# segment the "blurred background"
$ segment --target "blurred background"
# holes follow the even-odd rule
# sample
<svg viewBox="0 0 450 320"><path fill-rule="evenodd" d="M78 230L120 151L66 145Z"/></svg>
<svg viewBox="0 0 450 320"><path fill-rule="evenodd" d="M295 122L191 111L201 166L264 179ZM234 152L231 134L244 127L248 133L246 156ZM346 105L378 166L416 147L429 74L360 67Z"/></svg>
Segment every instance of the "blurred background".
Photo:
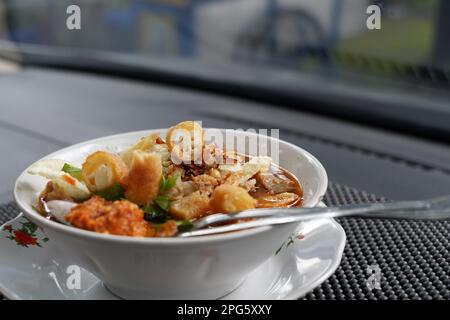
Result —
<svg viewBox="0 0 450 320"><path fill-rule="evenodd" d="M150 57L187 59L209 63L240 63L246 60L251 63L293 68L313 68L329 59L339 67L362 67L381 72L400 72L395 67L408 67L400 64L427 64L444 68L448 62L444 57L448 57L444 43L440 43L441 29L445 31L448 11L446 1L432 0L388 0L375 2L364 0L87 0L83 1L49 0L1 0L0 5L0 37L18 43L130 53ZM65 28L66 8L71 4L78 4L82 9L82 32L72 32ZM370 4L378 4L382 9L383 21L381 30L377 32L368 30L365 22L367 18L366 9Z"/></svg>
<svg viewBox="0 0 450 320"><path fill-rule="evenodd" d="M0 134L4 137L0 147L10 150L0 167L0 179L6 185L0 189L0 198L9 199L15 176L27 165L46 153L82 140L119 132L167 126L186 118L204 120L204 126L281 128L281 137L309 149L324 162L333 181L367 190L393 198L412 198L439 194L450 188L450 101L449 97L450 79L450 1L438 0L79 0L0 0ZM81 30L67 30L67 7L73 3L81 7ZM366 25L368 6L374 4L381 8L381 30L369 30Z"/></svg>

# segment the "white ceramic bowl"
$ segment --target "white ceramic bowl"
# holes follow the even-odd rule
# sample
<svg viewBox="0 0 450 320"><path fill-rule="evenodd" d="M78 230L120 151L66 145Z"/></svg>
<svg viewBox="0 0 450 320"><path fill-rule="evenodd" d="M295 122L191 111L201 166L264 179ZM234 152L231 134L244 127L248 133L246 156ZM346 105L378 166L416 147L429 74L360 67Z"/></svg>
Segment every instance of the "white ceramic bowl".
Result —
<svg viewBox="0 0 450 320"><path fill-rule="evenodd" d="M241 283L248 273L256 268L269 258L296 228L298 224L290 224L257 228L232 233L192 238L137 238L122 236L107 235L83 230L57 223L44 218L33 209L37 202L38 195L44 188L46 180L40 177L29 175L25 170L17 179L14 192L15 200L27 218L37 224L55 244L72 256L75 263L96 275L114 293L124 298L141 299L211 299L218 298L232 291ZM304 206L314 206L318 205L327 188L327 176L323 167L317 159L301 148L286 142L278 140L279 144L279 164L299 178L304 190ZM164 137L165 129L120 134L88 141L58 151L45 157L45 159L62 159L75 164L81 164L88 154L97 150L120 151L131 145L142 137L159 131ZM254 137L257 134L240 131L233 131L234 135ZM273 138L258 136L261 142L267 139L273 142Z"/></svg>

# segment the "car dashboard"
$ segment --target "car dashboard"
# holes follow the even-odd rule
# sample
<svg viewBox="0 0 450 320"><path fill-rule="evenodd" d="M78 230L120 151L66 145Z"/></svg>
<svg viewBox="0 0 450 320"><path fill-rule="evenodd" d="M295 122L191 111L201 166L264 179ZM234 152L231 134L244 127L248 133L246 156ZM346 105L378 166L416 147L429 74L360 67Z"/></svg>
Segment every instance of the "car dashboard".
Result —
<svg viewBox="0 0 450 320"><path fill-rule="evenodd" d="M0 75L0 94L2 98L0 112L0 142L3 153L2 165L0 169L0 200L4 202L12 200L12 189L16 178L28 165L49 153L78 142L102 136L131 131L167 127L184 119L201 120L204 127L240 129L256 128L279 129L280 138L295 144L316 155L326 168L331 182L351 187L393 200L426 198L445 194L450 188L450 150L446 145L374 127L343 120L274 104L254 102L249 100L172 86L85 73L26 66Z"/></svg>

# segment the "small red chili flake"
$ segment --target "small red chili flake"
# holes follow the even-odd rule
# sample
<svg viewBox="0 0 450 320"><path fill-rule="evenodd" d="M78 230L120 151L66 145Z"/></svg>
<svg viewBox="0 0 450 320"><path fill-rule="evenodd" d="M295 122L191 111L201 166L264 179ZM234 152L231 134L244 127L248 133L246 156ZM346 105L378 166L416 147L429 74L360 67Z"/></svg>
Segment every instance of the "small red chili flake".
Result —
<svg viewBox="0 0 450 320"><path fill-rule="evenodd" d="M301 240L304 239L304 235L303 234L299 234L297 237L297 239Z"/></svg>
<svg viewBox="0 0 450 320"><path fill-rule="evenodd" d="M11 225L6 225L5 227L4 225L4 230L9 231L13 230L12 229Z"/></svg>

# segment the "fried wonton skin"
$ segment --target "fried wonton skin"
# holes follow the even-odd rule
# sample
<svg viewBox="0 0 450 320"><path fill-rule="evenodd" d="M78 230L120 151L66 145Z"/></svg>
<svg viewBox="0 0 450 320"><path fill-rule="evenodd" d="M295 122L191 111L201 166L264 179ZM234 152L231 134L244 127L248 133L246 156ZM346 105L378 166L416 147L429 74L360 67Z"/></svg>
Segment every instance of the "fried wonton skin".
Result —
<svg viewBox="0 0 450 320"><path fill-rule="evenodd" d="M257 207L260 208L267 208L284 207L288 207L296 203L300 198L301 197L297 194L289 192L282 192L284 193L280 193L272 195L268 195L260 197L257 200Z"/></svg>
<svg viewBox="0 0 450 320"><path fill-rule="evenodd" d="M232 185L227 184L223 184L216 188L213 193L210 201L211 207L214 212L225 213L233 213L241 211L255 208L256 204L256 200L244 189L240 187Z"/></svg>
<svg viewBox="0 0 450 320"><path fill-rule="evenodd" d="M125 182L125 195L127 199L139 205L146 205L151 204L153 200L157 197L159 190L162 173L162 169L161 156L158 154L145 152L137 150L133 152L131 167L127 178Z"/></svg>
<svg viewBox="0 0 450 320"><path fill-rule="evenodd" d="M260 172L255 176L257 181L268 190L273 193L279 194L277 193L291 192L295 191L295 182L291 180L286 177L275 175L270 172Z"/></svg>
<svg viewBox="0 0 450 320"><path fill-rule="evenodd" d="M139 237L147 237L149 230L149 225L144 219L144 212L135 204L129 201L125 200L111 202L97 196L93 196L92 198L74 207L65 219L74 226L83 229L101 233Z"/></svg>
<svg viewBox="0 0 450 320"><path fill-rule="evenodd" d="M82 173L83 179L90 191L93 192L101 191L111 187L115 184L119 184L123 185L125 179L128 174L128 169L125 163L118 155L103 151L97 151L88 156L82 166Z"/></svg>

